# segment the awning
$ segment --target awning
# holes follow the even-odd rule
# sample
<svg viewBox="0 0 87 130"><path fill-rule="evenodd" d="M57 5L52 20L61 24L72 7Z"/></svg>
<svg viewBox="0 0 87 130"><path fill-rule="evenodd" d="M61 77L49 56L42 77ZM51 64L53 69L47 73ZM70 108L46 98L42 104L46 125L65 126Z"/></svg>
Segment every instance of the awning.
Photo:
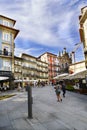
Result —
<svg viewBox="0 0 87 130"><path fill-rule="evenodd" d="M82 70L82 71L75 73L67 75L69 76L64 77L64 79L70 79L68 80L75 79L84 79L87 74L87 70Z"/></svg>
<svg viewBox="0 0 87 130"><path fill-rule="evenodd" d="M18 79L20 80L14 80L15 83L20 82L35 82L39 80L24 80Z"/></svg>
<svg viewBox="0 0 87 130"><path fill-rule="evenodd" d="M66 75L67 77L68 73L62 73L64 74L60 74L53 78L54 79L63 79Z"/></svg>
<svg viewBox="0 0 87 130"><path fill-rule="evenodd" d="M9 79L9 77L0 77L0 81Z"/></svg>

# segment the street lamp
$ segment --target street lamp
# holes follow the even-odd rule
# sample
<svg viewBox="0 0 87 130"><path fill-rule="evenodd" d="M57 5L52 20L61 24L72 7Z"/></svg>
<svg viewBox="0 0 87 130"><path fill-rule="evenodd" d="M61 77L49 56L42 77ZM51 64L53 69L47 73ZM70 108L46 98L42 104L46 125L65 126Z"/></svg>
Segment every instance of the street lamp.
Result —
<svg viewBox="0 0 87 130"><path fill-rule="evenodd" d="M72 63L73 63L77 62L75 60L75 53L79 47L82 43L77 43L76 42L75 47L71 53L72 57Z"/></svg>

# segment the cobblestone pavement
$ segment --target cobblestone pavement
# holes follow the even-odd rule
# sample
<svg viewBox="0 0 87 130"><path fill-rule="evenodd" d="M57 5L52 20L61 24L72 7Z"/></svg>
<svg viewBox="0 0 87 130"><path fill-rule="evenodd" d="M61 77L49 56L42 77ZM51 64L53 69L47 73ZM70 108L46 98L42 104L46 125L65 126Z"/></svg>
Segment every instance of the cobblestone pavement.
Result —
<svg viewBox="0 0 87 130"><path fill-rule="evenodd" d="M0 102L0 130L87 130L87 96L76 93L70 92L67 91L66 96L63 100L62 102L57 102L55 91L53 87L51 86L45 86L47 87L39 88L33 88L32 91L33 100L32 109L33 117L32 119L28 119L28 109L27 96L27 92L24 91L22 92L13 91L15 92L10 92L8 93L13 93L17 94L15 96L8 99L2 100Z"/></svg>

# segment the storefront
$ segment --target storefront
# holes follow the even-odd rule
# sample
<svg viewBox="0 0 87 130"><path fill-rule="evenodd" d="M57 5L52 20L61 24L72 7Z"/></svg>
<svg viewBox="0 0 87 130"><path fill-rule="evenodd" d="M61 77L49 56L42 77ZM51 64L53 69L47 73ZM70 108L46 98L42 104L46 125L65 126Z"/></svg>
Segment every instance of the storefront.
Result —
<svg viewBox="0 0 87 130"><path fill-rule="evenodd" d="M13 85L13 82L14 78L11 71L0 71L0 91L5 91L9 89L12 89Z"/></svg>

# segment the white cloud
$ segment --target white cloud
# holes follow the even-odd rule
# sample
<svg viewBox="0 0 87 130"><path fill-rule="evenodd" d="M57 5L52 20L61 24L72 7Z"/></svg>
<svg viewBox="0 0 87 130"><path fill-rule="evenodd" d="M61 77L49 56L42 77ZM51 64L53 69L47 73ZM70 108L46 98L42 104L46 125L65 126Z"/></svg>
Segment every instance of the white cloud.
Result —
<svg viewBox="0 0 87 130"><path fill-rule="evenodd" d="M9 4L5 3L8 1L4 0L0 0L0 11L2 15L5 15L12 18L16 20L16 25L15 27L20 30L18 37L25 39L29 39L29 40L41 45L57 47L63 47L65 46L72 49L71 43L72 44L76 44L74 43L75 41L74 36L72 36L72 27L74 32L75 31L79 29L78 27L79 25L77 24L79 24L77 20L80 12L80 8L82 4L82 1L76 0L71 1L67 0L28 0L13 0L9 2ZM75 4L78 4L77 8L73 8ZM24 42L24 46L26 46L25 44ZM77 40L79 39L78 37ZM4 7L6 8L3 8Z"/></svg>
<svg viewBox="0 0 87 130"><path fill-rule="evenodd" d="M56 46L58 42L58 35L57 37L53 31L53 34L51 28L56 25L59 36L60 36L59 32L61 32L62 27L65 33L66 30L69 30L68 19L70 22L70 17L72 16L69 17L70 12L65 11L61 13L62 12L59 12L55 11L55 15L53 12L52 14L52 10L56 10L51 8L54 8L52 7L53 2L50 0L49 1L45 0L34 0L26 2L27 1L22 0L22 2L16 3L15 2L15 6L11 4L11 5L6 6L5 13L8 9L8 13L17 20L17 25L16 27L20 29L20 31L19 36L23 38L27 38L31 40L33 40L40 43L41 44L48 44L48 47L54 40L54 46ZM56 6L56 8L62 8L60 7L55 5L56 4L58 4L56 0L55 2L54 0L54 7ZM67 26L66 28L65 26L66 24ZM52 3L50 3L51 1ZM63 27L64 26L64 29ZM60 40L59 41L60 43Z"/></svg>
<svg viewBox="0 0 87 130"><path fill-rule="evenodd" d="M36 56L38 56L38 53L42 50L44 49L42 48L28 48L30 49L22 48L15 48L15 56L21 56L22 52L23 53L29 54L34 56L35 51L37 54Z"/></svg>

